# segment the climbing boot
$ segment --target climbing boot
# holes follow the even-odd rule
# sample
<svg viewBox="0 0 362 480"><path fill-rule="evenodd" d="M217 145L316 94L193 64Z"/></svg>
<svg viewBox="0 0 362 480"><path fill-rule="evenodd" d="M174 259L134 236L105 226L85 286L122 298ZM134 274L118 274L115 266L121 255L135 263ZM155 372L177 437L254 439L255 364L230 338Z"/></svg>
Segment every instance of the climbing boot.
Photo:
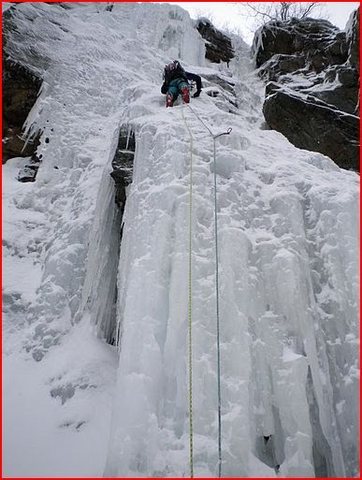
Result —
<svg viewBox="0 0 362 480"><path fill-rule="evenodd" d="M173 107L173 96L171 94L167 94L166 99L166 108L169 107Z"/></svg>
<svg viewBox="0 0 362 480"><path fill-rule="evenodd" d="M189 103L190 101L189 89L186 87L185 87L181 89L181 92L184 103Z"/></svg>

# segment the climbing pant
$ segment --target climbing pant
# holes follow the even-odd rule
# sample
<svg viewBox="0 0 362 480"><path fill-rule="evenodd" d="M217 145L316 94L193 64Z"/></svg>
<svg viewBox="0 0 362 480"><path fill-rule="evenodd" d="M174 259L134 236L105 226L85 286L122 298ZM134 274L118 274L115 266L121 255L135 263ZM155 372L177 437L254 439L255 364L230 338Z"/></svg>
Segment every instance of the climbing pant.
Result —
<svg viewBox="0 0 362 480"><path fill-rule="evenodd" d="M167 94L172 96L172 100L175 101L178 97L179 94L185 89L189 90L189 86L187 82L183 79L181 78L180 78L172 80L169 84Z"/></svg>

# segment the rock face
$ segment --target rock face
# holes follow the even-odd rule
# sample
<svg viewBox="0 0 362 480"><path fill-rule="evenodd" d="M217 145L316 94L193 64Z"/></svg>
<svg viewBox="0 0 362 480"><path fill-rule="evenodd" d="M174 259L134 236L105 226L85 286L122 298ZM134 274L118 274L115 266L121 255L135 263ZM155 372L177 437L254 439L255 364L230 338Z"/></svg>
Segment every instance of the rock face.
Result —
<svg viewBox="0 0 362 480"><path fill-rule="evenodd" d="M227 64L234 56L234 52L230 38L218 30L206 19L200 19L197 24L197 29L202 37L206 40L206 52L205 57L209 60L214 63L226 62Z"/></svg>
<svg viewBox="0 0 362 480"><path fill-rule="evenodd" d="M341 32L328 21L310 18L300 19L294 18L288 21L276 21L267 23L258 34L262 36L263 45L260 45L256 52L256 61L257 67L260 67L276 54L293 55L298 55L302 56L305 64L309 64L315 70L320 71L329 64L341 64L345 62L348 51L345 32ZM254 42L258 40L257 37Z"/></svg>
<svg viewBox="0 0 362 480"><path fill-rule="evenodd" d="M265 117L272 128L286 135L289 140L297 147L321 152L335 160L337 164L343 168L357 168L358 152L358 131L359 124L358 117L346 114L317 101L311 96L301 97L297 95L290 89L276 88L273 93L268 96L263 108ZM288 119L294 119L288 123Z"/></svg>
<svg viewBox="0 0 362 480"><path fill-rule="evenodd" d="M34 182L36 179L36 177L41 161L37 155L33 154L25 166L21 169L20 170L17 177L18 181L25 183L28 182Z"/></svg>
<svg viewBox="0 0 362 480"><path fill-rule="evenodd" d="M26 157L34 154L39 143L38 137L26 143L22 136L23 125L30 111L36 100L41 84L41 80L24 67L18 64L10 62L5 59L3 65L3 164L10 158L23 156Z"/></svg>
<svg viewBox="0 0 362 480"><path fill-rule="evenodd" d="M358 106L359 76L358 51L359 25L359 9L351 15L345 32L340 31L327 21L308 18L304 19L294 19L284 22L277 21L268 23L257 32L254 39L253 48L256 64L259 69L259 75L267 81L265 102L263 109L266 122L272 128L282 133L297 147L322 153L329 156L342 168L358 170L359 148L358 132L359 118Z"/></svg>
<svg viewBox="0 0 362 480"><path fill-rule="evenodd" d="M348 54L348 60L351 65L359 70L359 9L354 11L350 18L348 23L346 27L346 37L349 45Z"/></svg>
<svg viewBox="0 0 362 480"><path fill-rule="evenodd" d="M126 199L126 187L132 183L134 157L135 151L135 134L126 126L122 126L120 130L118 144L112 163L113 170L111 175L115 183L115 201L120 210L122 216L124 210Z"/></svg>
<svg viewBox="0 0 362 480"><path fill-rule="evenodd" d="M12 21L12 13L16 7L13 6L3 14L3 37L4 41L3 50L4 53L3 58L3 164L10 158L17 157L25 157L34 155L39 143L39 137L26 142L22 136L23 125L29 113L37 98L42 81L36 74L24 65L12 60L9 52L11 49L10 39L12 33L16 28Z"/></svg>

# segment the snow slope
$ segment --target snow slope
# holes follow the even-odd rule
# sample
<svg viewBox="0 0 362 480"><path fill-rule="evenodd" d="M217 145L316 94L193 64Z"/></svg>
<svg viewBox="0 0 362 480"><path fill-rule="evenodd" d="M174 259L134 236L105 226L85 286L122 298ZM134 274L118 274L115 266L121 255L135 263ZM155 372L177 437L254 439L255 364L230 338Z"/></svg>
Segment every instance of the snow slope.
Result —
<svg viewBox="0 0 362 480"><path fill-rule="evenodd" d="M235 37L236 56L229 67L207 63L204 58L205 46L187 13L179 7L156 4L116 4L110 13L103 4L27 4L16 5L15 26L9 53L44 77L43 89L27 121L28 135L43 129L40 149L43 159L35 184L21 184L15 179L24 159L11 159L4 167L4 414L5 476L189 476L188 394L187 389L188 228L190 147L189 127L194 138L193 231L193 378L194 460L195 476L215 476L217 471L217 407L214 239L212 169L217 168L220 260L221 365L223 476L276 476L276 465L280 465L280 476L354 476L358 473L357 446L357 198L358 176L340 169L327 157L294 148L281 134L265 129L261 112L263 87L253 71L246 45ZM217 140L217 166L212 165L212 139L194 112L184 105L166 110L159 90L164 62L178 57L187 69L203 76L205 89L190 105L215 134L232 127L231 135ZM109 175L121 125L127 125L137 134L133 182L128 191L120 246L121 220L115 206L113 181ZM116 326L120 334L119 350L103 341L105 330ZM226 81L235 83L234 92L223 89Z"/></svg>

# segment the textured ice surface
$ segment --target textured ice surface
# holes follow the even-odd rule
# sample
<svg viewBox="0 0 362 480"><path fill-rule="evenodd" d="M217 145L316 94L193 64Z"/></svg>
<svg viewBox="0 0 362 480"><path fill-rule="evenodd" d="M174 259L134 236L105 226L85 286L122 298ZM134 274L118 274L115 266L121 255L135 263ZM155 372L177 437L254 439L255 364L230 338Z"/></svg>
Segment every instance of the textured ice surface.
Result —
<svg viewBox="0 0 362 480"><path fill-rule="evenodd" d="M193 398L195 476L215 476L217 471L217 407L214 238L213 211L213 168L217 171L220 262L221 367L223 475L245 477L274 476L278 464L281 476L355 476L358 470L357 453L357 174L339 169L328 157L294 148L281 134L264 129L261 108L264 88L251 69L248 49L235 38L236 57L230 66L205 64L203 43L188 16L179 7L154 4L116 4L110 13L103 4L17 4L12 52L44 77L42 92L27 121L29 134L39 127L43 132L40 152L44 157L35 184L18 184L15 176L25 160L11 159L4 168L5 355L5 473L9 476L102 476L104 469L108 476L189 476L187 362L189 136L181 109L194 136L193 259ZM216 134L232 126L232 135L217 139L217 165L212 160L212 139L190 109L180 106L166 110L159 91L163 64L178 57L187 68L205 77L205 84L224 93L214 98L204 93L190 104ZM128 191L121 248L119 253L120 221L114 202L110 173L120 125L130 124L137 135L133 182ZM119 355L102 341L117 323L120 335ZM234 94L220 89L225 78L235 83ZM30 441L40 424L44 433ZM40 362L28 359L22 348Z"/></svg>

